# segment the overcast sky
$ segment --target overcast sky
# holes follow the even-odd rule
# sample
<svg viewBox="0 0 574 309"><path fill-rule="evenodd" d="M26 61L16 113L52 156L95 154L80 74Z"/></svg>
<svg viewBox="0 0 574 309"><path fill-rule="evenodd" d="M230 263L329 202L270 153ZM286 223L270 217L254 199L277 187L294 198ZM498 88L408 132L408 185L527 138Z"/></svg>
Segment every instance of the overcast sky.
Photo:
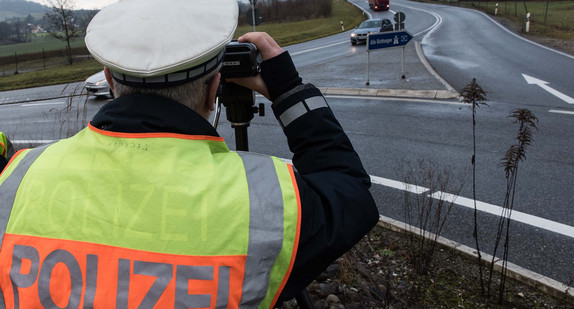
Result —
<svg viewBox="0 0 574 309"><path fill-rule="evenodd" d="M108 5L116 2L120 0L75 0L75 9L100 9ZM37 2L46 5L46 1L42 0L27 0L30 1ZM249 0L238 0L244 2L249 2Z"/></svg>
<svg viewBox="0 0 574 309"><path fill-rule="evenodd" d="M75 9L100 9L112 3L114 3L118 1L119 0L75 0ZM46 1L42 0L29 0L32 1L37 2L46 5Z"/></svg>

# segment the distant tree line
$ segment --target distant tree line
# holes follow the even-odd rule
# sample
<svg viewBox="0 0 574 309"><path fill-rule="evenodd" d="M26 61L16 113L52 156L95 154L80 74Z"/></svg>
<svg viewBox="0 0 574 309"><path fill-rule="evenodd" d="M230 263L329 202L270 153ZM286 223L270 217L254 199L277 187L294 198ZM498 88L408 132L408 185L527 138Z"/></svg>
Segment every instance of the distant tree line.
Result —
<svg viewBox="0 0 574 309"><path fill-rule="evenodd" d="M32 16L28 15L29 16L23 19L17 18L10 21L6 21L0 22L0 44L7 44L28 42L32 31L32 27L28 26L33 24L34 20Z"/></svg>
<svg viewBox="0 0 574 309"><path fill-rule="evenodd" d="M332 12L332 0L258 0L255 8L259 9L262 15L264 23L269 23L295 21L327 17L331 16ZM251 3L239 2L240 10L239 24L243 25L247 23L245 16L251 9Z"/></svg>
<svg viewBox="0 0 574 309"><path fill-rule="evenodd" d="M49 32L53 30L57 31L45 14L40 18L34 18L30 13L26 18L18 17L11 18L4 21L0 21L0 45L23 43L29 42L32 37L32 33L39 28ZM87 26L93 17L99 11L95 10L76 10L72 12L74 13L73 20L74 24L84 33Z"/></svg>

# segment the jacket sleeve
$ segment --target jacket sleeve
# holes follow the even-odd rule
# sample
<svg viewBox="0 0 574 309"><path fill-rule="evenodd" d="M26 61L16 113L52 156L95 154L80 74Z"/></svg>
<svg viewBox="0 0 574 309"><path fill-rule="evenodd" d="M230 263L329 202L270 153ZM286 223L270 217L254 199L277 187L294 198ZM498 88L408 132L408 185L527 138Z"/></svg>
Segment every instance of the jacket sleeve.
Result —
<svg viewBox="0 0 574 309"><path fill-rule="evenodd" d="M294 297L311 282L331 263L347 251L363 237L378 222L378 211L369 190L371 184L369 176L364 169L361 162L350 141L319 90L311 85L299 84L276 99L272 106L275 115L282 127L287 138L290 149L293 153L293 164L297 171L296 177L301 199L302 218L299 245L293 270L279 300L284 301Z"/></svg>

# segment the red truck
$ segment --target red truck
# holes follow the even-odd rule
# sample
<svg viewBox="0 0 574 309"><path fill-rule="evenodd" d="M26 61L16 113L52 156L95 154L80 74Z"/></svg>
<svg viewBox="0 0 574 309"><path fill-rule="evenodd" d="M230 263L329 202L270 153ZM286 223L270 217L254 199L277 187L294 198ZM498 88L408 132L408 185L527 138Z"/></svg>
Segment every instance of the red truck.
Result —
<svg viewBox="0 0 574 309"><path fill-rule="evenodd" d="M385 10L389 10L389 0L369 0L369 6L372 10L376 11Z"/></svg>

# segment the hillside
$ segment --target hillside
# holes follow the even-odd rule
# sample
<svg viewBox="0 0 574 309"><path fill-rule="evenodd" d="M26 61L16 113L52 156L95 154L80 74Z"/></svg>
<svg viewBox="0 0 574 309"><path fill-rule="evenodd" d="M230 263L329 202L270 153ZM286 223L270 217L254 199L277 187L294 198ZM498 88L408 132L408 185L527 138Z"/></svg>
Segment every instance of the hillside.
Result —
<svg viewBox="0 0 574 309"><path fill-rule="evenodd" d="M29 14L35 17L39 16L40 17L44 14L46 7L39 3L22 0L0 0L0 21L4 21L11 18L16 17L26 18Z"/></svg>

